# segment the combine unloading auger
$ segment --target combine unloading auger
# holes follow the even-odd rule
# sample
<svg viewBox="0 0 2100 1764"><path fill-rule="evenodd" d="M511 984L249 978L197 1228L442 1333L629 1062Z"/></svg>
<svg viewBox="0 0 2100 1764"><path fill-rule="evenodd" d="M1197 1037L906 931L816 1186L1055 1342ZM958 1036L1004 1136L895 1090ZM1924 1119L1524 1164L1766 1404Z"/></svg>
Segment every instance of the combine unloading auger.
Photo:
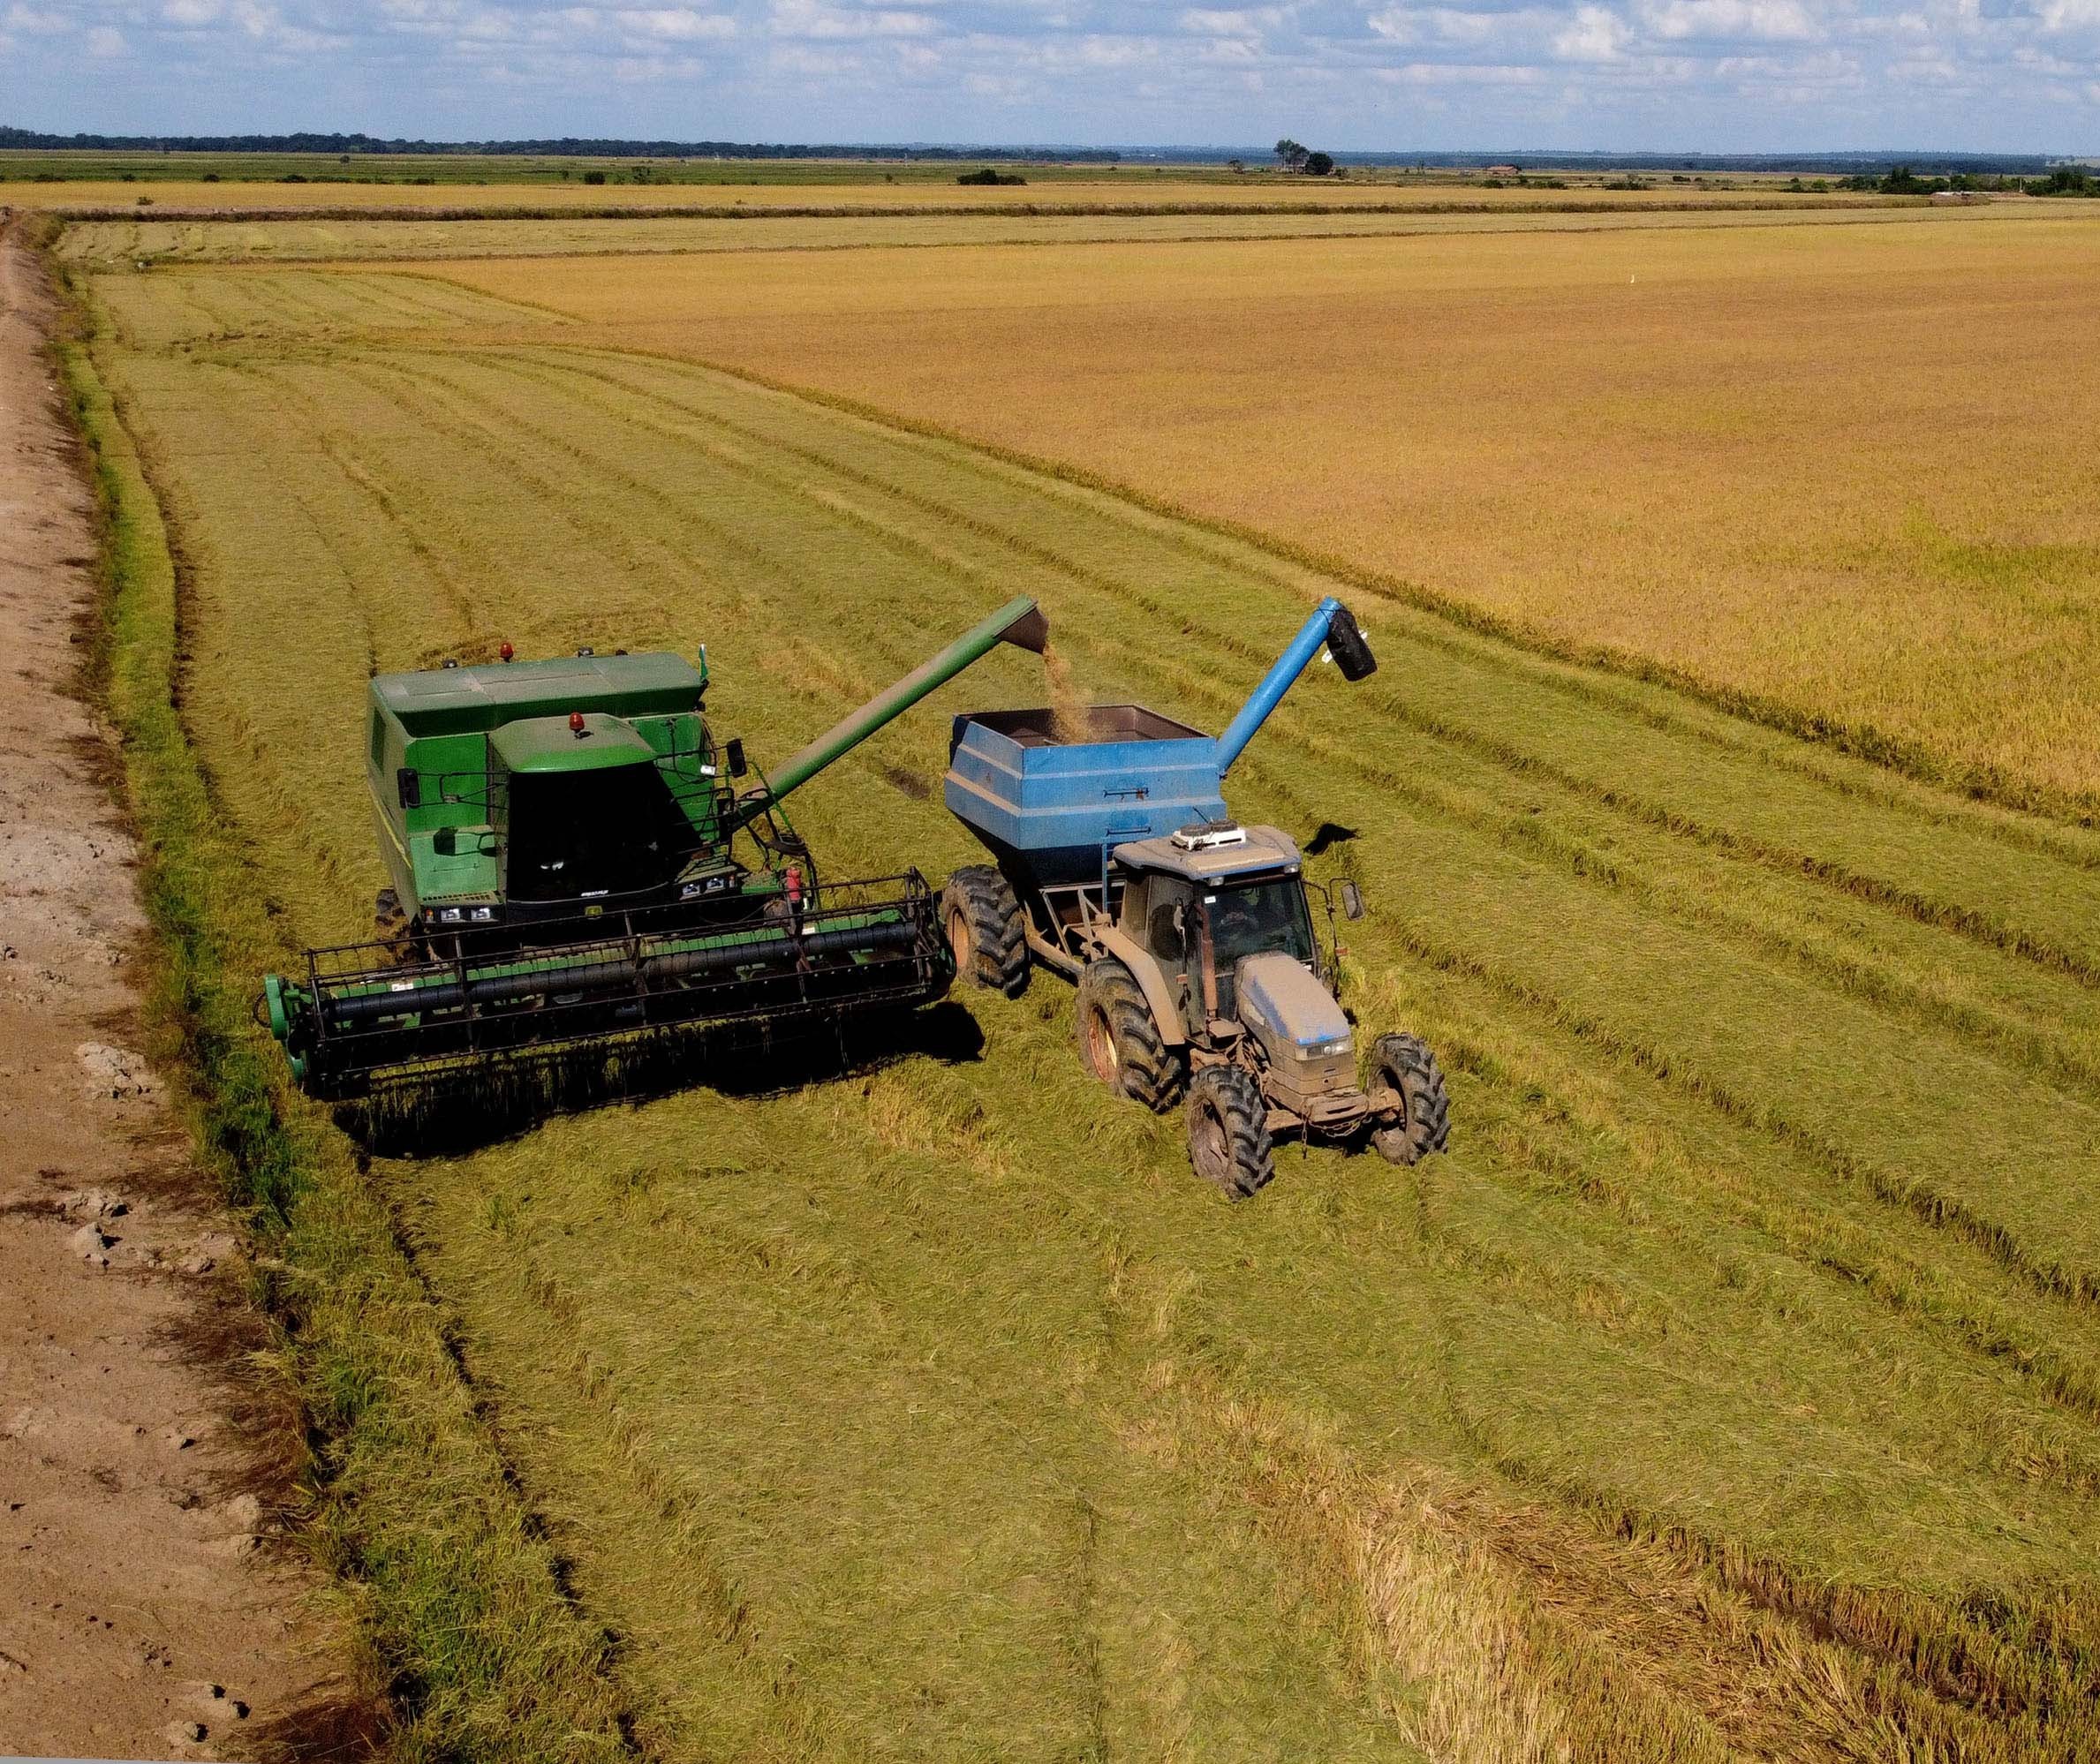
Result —
<svg viewBox="0 0 2100 1764"><path fill-rule="evenodd" d="M826 882L780 808L783 798L1002 641L1039 651L1047 629L1031 599L1009 603L754 784L737 741L716 745L705 719L706 665L664 654L578 657L377 676L370 685L368 778L393 886L380 896L377 941L309 952L303 972L266 979L262 1008L302 1087L317 1097L413 1116L463 1095L503 1111L645 1089L696 1048L766 1047L783 1035L838 1037L857 1020L910 1011L945 994L955 971L933 892L916 871L877 881Z"/></svg>

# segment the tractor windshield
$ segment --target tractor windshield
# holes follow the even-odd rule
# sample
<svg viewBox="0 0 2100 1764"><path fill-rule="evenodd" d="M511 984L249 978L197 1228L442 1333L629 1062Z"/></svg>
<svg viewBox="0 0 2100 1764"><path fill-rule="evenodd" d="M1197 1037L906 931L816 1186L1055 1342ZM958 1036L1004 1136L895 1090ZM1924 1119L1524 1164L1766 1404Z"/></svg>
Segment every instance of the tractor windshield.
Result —
<svg viewBox="0 0 2100 1764"><path fill-rule="evenodd" d="M644 764L576 773L512 773L508 780L509 894L526 901L580 901L662 889L675 878L698 844L692 827L654 765Z"/></svg>
<svg viewBox="0 0 2100 1764"><path fill-rule="evenodd" d="M1276 951L1309 963L1316 960L1313 935L1303 887L1296 878L1259 882L1223 889L1205 898L1221 1010L1231 1011L1229 994L1237 962L1245 956Z"/></svg>

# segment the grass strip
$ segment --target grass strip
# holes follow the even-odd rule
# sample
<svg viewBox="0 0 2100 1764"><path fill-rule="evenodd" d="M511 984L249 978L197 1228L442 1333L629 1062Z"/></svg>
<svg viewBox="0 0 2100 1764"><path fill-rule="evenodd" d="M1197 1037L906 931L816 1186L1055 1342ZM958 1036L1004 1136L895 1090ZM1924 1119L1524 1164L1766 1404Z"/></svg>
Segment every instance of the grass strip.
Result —
<svg viewBox="0 0 2100 1764"><path fill-rule="evenodd" d="M307 1544L346 1589L348 1607L395 1711L385 1750L392 1759L607 1760L630 1755L608 1669L609 1643L566 1599L552 1553L515 1489L440 1318L347 1143L318 1112L290 1095L238 978L276 964L283 953L243 850L215 804L177 710L178 569L145 465L85 336L73 335L57 348L71 412L86 448L101 528L105 598L99 673L102 698L121 741L123 784L142 847L141 893L161 946L147 1009L163 1053L172 1052L200 1153L274 1263L261 1295L281 1334L281 1354L309 1420Z"/></svg>

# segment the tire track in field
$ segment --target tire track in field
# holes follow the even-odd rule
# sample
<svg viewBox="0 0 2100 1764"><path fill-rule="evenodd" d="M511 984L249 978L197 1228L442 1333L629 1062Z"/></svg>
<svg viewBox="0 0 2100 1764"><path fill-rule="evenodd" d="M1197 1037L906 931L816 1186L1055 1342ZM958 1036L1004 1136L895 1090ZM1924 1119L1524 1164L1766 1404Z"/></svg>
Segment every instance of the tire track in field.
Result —
<svg viewBox="0 0 2100 1764"><path fill-rule="evenodd" d="M1787 1757L1838 1759L1879 1755L1841 1742L1870 1717L1849 1692L1875 1669L1892 1682L1884 1697L1908 1711L1897 1730L1921 1738L1938 1728L1921 1698L1877 1655L1833 1644L1799 1612L1744 1613L1703 1567L1673 1559L1643 1544L1483 1496L1445 1492L1434 1528L1469 1549L1484 1549L1542 1602L1585 1627L1608 1611L1618 1670L1630 1668L1652 1694L1699 1714L1739 1744L1784 1745ZM1183 1373L1169 1390L1189 1406L1206 1436L1224 1444L1225 1474L1245 1486L1256 1511L1278 1519L1280 1481L1272 1436L1263 1452L1250 1456L1237 1433L1244 1401ZM1325 1514L1318 1527L1375 1526L1386 1540L1420 1534L1422 1523L1361 1474L1330 1466L1324 1474L1332 1487L1313 1500L1296 1489L1281 1492L1283 1509ZM925 1254L944 1260L965 1249L968 1239L938 1208L916 1207L914 1226L934 1229ZM547 1300L579 1342L586 1338L589 1310L566 1298ZM1302 1516L1281 1518L1280 1541L1298 1550L1311 1549ZM841 1293L880 1303L863 1271L848 1271ZM864 1220L828 1243L827 1254L867 1242ZM1142 1291L1127 1294L1122 1334L1138 1322L1148 1303ZM980 1388L951 1381L956 1394L983 1409ZM1849 1653L1862 1663L1848 1674L1825 1666ZM622 1436L623 1452L646 1452L650 1442ZM872 1192L886 1203L898 1194L894 1184L881 1180ZM910 1315L887 1306L882 1315L894 1328ZM1593 1736L1568 1731L1581 1757ZM1024 1444L1037 1444L1025 1425L1012 1424ZM919 1349L898 1347L901 1359L916 1362ZM528 1279L537 1291L542 1270L537 1263Z"/></svg>
<svg viewBox="0 0 2100 1764"><path fill-rule="evenodd" d="M325 458L372 507L383 527L400 535L403 543L422 569L442 605L448 609L460 640L482 629L483 614L475 594L449 561L448 554L419 533L403 514L397 494L357 460L346 439L347 433L333 411L299 384L286 366L259 362L226 364L233 371L275 392L277 401L303 413L306 433ZM380 671L380 652L371 635L374 628L370 592L360 577L355 584L355 592L366 614L368 663L373 673Z"/></svg>
<svg viewBox="0 0 2100 1764"><path fill-rule="evenodd" d="M1847 1293L1863 1294L1924 1337L2017 1379L2087 1427L2100 1420L2100 1363L2065 1353L2064 1343L2088 1332L2077 1308L2056 1294L2043 1295L2038 1316L2013 1316L1986 1290L1970 1291L1972 1278L2006 1282L2032 1301L2034 1283L2013 1274L1989 1251L1976 1248L1976 1270L1950 1270L1941 1244L1938 1260L1923 1260L1883 1229L1870 1230L1828 1209L1811 1209L1767 1180L1738 1173L1715 1157L1692 1150L1689 1137L1665 1159L1678 1178L1688 1178L1715 1221L1750 1231L1798 1263ZM1568 1148L1563 1121L1591 1135L1614 1135L1624 1124L1537 1059L1512 1071L1507 1052L1492 1052L1471 1029L1447 1023L1437 1037L1448 1070L1495 1085L1515 1101L1515 1124L1492 1134L1513 1181L1534 1192L1568 1200L1608 1215L1620 1234L1655 1232L1706 1262L1726 1285L1729 1255L1709 1246L1681 1213L1686 1190L1598 1169L1593 1153ZM1527 1024L1529 1033L1600 1056L1619 1082L1670 1091L1649 1067L1572 1032L1555 1014L1453 969L1446 971L1480 988L1499 1021ZM1741 1130L1798 1157L1799 1150L1725 1114L1715 1124L1723 1135ZM1388 999L1386 1016L1399 1015L1391 981L1373 980L1370 991ZM2093 1478L2081 1473L2059 1483L2082 1491Z"/></svg>
<svg viewBox="0 0 2100 1764"><path fill-rule="evenodd" d="M2072 1272L2025 1253L2013 1233L1978 1213L1968 1203L1848 1155L1849 1164L1834 1165L1828 1161L1840 1149L1774 1113L1767 1113L1771 1131L1811 1151L1818 1163L1855 1187L1868 1170L1867 1187L1877 1197L1960 1233L1968 1241L1990 1244L2001 1263L2044 1288L2088 1304L2100 1287L2089 1270ZM1465 822L1469 818L1439 790L1415 782L1415 774L1380 768L1363 761L1352 748L1307 741L1328 764L1341 766L1373 789L1409 800L1432 817ZM1545 850L1545 838L1524 818L1481 823L1492 836L1507 841L1513 828L1577 879L1601 885L1636 898L1621 867L1575 852ZM859 510L859 524L949 574L975 575L989 582L989 574L947 548L930 546L911 534L897 531L867 511ZM1742 1118L1757 1118L1749 1103L1725 1087L1708 1086L1687 1092ZM1220 711L1231 711L1209 679L1193 679L1179 670L1175 682L1183 691L1218 699ZM1065 560L1048 555L1040 562L1089 585L1102 586L1102 578L1077 570ZM1162 668L1144 657L1118 654L1124 665L1160 678ZM1663 1073L1673 1069L1672 1057L1642 1043L1643 1055ZM1716 913L1704 916L1706 925L1741 935L1741 929ZM1901 1001L1945 1021L1944 1014L1913 993ZM1167 616L1168 608L1141 595L1133 597L1158 616ZM804 491L804 497L835 511L835 498ZM763 470L745 461L738 467L750 477L769 478ZM820 464L823 456L807 449L812 464ZM767 439L753 432L746 434L754 443ZM1951 1027L1967 1028L1958 1018ZM1426 946L1413 953L1425 956Z"/></svg>
<svg viewBox="0 0 2100 1764"><path fill-rule="evenodd" d="M558 484L534 471L528 461L551 455L568 458L585 482L614 484L697 537L678 544L656 535L647 541L685 571L707 573L725 553L772 584L763 604L754 604L744 577L717 577L715 583L736 618L782 623L791 618L801 584L794 562L734 524L712 519L699 510L692 499L663 490L610 457L438 372L421 375L419 384L427 395L439 388L449 400L449 420L439 418L428 400L419 407L425 419L519 474L559 504L570 526L594 545L633 548L632 532L614 516L577 513L570 501L560 501ZM760 480L787 501L819 507L845 523L846 513L820 494L789 488L751 475L733 453L708 449L709 457L721 470ZM862 633L861 653L879 658L891 672L900 671L916 659L881 632ZM837 681L851 680L864 697L876 690L862 668L823 654L820 666ZM809 704L829 705L824 694L789 682ZM517 445L520 436L536 444L530 453ZM790 640L809 650L807 637L798 635ZM391 395L407 409L397 382ZM363 382L378 390L368 375Z"/></svg>

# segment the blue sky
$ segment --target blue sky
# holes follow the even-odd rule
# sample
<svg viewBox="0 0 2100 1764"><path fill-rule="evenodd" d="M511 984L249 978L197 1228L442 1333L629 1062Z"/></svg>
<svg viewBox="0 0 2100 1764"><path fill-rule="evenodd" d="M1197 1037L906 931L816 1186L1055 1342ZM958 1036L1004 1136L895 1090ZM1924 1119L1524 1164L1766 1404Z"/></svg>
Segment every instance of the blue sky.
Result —
<svg viewBox="0 0 2100 1764"><path fill-rule="evenodd" d="M1340 152L1423 147L1742 151L1917 147L2100 155L2100 0L1306 0L1246 7L1123 4L1114 0L0 0L0 122L36 128L120 132L352 130L445 139L586 134L690 139L1259 144L1284 134Z"/></svg>

